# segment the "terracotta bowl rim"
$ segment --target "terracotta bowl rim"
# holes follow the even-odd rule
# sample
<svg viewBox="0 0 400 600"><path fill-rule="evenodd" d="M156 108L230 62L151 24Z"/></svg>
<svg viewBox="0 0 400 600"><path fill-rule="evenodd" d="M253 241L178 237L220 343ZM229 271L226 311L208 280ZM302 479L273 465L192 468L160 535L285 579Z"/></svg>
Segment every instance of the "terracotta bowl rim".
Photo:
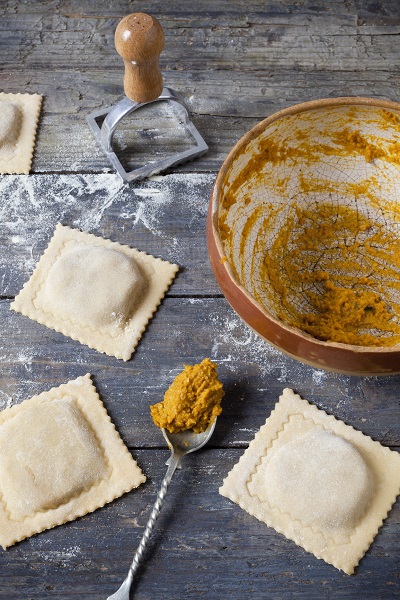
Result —
<svg viewBox="0 0 400 600"><path fill-rule="evenodd" d="M329 347L341 349L360 354L400 354L400 344L395 346L365 346L319 340L311 335L298 329L288 325L275 317L260 304L236 278L227 260L223 261L224 253L217 222L218 212L218 204L222 183L229 169L239 150L259 135L267 126L283 117L321 108L356 105L363 106L372 106L378 108L385 108L400 111L400 103L384 99L353 96L333 98L327 98L309 101L291 106L274 113L260 122L247 132L233 147L225 159L219 171L213 186L210 199L211 223L211 230L222 267L225 271L231 284L241 292L263 315L268 320L292 335L325 348ZM257 332L262 337L266 339L262 334Z"/></svg>

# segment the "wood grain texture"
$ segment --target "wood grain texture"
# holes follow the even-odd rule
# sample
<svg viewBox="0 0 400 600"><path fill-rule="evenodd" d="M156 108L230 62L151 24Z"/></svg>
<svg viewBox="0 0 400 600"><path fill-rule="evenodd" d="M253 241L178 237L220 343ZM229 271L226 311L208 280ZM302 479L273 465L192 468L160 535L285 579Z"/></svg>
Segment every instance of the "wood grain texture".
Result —
<svg viewBox="0 0 400 600"><path fill-rule="evenodd" d="M219 167L234 144L255 124L278 110L300 102L325 97L360 95L397 100L400 81L399 41L400 11L398 0L278 0L274 2L231 0L212 2L106 0L6 0L0 4L0 89L6 92L36 92L45 95L31 177L5 176L0 179L0 409L90 371L101 397L119 432L148 477L145 485L95 513L22 542L0 554L0 598L6 600L78 599L99 600L114 592L123 579L149 515L164 473L168 453L160 432L150 421L149 406L158 401L184 364L193 364L208 356L216 361L226 390L222 413L210 444L201 452L187 458L183 469L175 475L133 595L137 600L226 599L278 600L301 599L385 600L400 597L400 502L396 504L355 575L350 578L302 550L219 495L218 487L268 416L284 387L290 387L323 409L393 449L400 450L400 377L350 377L316 370L292 360L262 341L239 320L222 295L209 265L205 242L205 219L209 195ZM9 310L10 302L30 275L58 221L132 246L179 264L180 272L147 329L132 359L125 363L96 352ZM113 46L116 23L127 13L145 11L159 18L167 38L160 62L165 84L180 92L190 108L195 125L211 147L203 157L174 169L172 174L125 187L113 173L85 123L86 114L115 103L123 95L123 65ZM119 125L115 144L126 166L144 163L183 148L188 141L171 106L162 104Z"/></svg>
<svg viewBox="0 0 400 600"><path fill-rule="evenodd" d="M214 180L214 175L201 175L179 174L153 178L135 186L127 185L115 174L90 175L34 175L29 177L11 176L0 179L0 239L4 249L0 256L0 297L14 297L30 276L36 263L48 244L57 222L117 241L179 265L181 270L168 293L176 295L207 295L220 293L209 263L205 239L205 221L209 198Z"/></svg>
<svg viewBox="0 0 400 600"><path fill-rule="evenodd" d="M193 364L206 355L217 362L226 393L218 429L210 444L222 447L246 447L272 410L283 388L290 387L311 402L386 445L400 447L400 424L397 418L400 404L398 394L400 376L382 377L364 377L344 376L314 369L287 357L256 336L235 314L223 298L167 298L151 321L132 359L126 363L99 353L10 310L8 301L0 301L0 319L2 326L0 353L3 377L0 400L3 406L26 398L88 372L92 373L99 392L121 434L130 447L158 447L164 444L158 429L153 426L148 406L161 400L164 393L185 364Z"/></svg>
<svg viewBox="0 0 400 600"><path fill-rule="evenodd" d="M216 172L231 148L247 131L261 120L282 109L297 103L319 98L354 95L373 96L394 100L398 98L397 90L400 85L400 74L362 72L356 75L350 72L319 73L283 72L234 73L219 71L193 73L169 72L164 82L182 94L191 111L194 123L209 145L209 151L201 158L176 168L173 172ZM78 73L70 70L58 72L56 78L50 70L36 72L31 70L19 74L6 72L2 77L2 84L6 92L15 92L20 89L45 94L32 170L36 173L63 173L67 172L90 173L111 171L110 165L86 125L85 116L97 109L110 106L120 99L123 92L121 75L114 71L104 72L95 70ZM134 146L121 150L121 142L118 148L127 161L145 163L155 158L157 153L178 151L187 142L167 106L160 104L158 110L146 109L146 115L129 119L119 125L116 136L117 143L120 136ZM63 143L66 138L70 140L69 144ZM72 80L75 87L71 91Z"/></svg>
<svg viewBox="0 0 400 600"><path fill-rule="evenodd" d="M398 562L398 536L400 524L400 510L394 510L361 563L356 575L349 577L315 558L219 495L217 487L227 471L239 458L241 451L233 449L220 451L210 448L199 454L186 458L182 469L175 474L133 594L134 598L160 600L191 597L212 600L229 597L238 600L245 598L341 598L364 598L372 600L394 598L397 594ZM90 515L27 540L9 549L2 558L0 598L13 600L38 599L105 598L116 590L127 571L133 549L138 543L166 468L164 463L168 455L166 449L150 452L140 451L135 453L137 460L144 465L149 479L142 487Z"/></svg>
<svg viewBox="0 0 400 600"><path fill-rule="evenodd" d="M210 150L205 156L192 163L178 167L179 171L216 171L231 147L245 132L259 121L279 109L305 100L342 95L372 95L394 100L398 99L399 69L397 42L400 31L400 11L395 0L384 2L310 2L246 3L246 11L241 2L199 3L194 7L176 2L127 3L123 2L68 2L64 0L47 3L5 3L0 24L1 85L4 92L15 92L21 89L44 94L45 100L33 168L34 172L100 172L110 166L98 148L85 123L85 116L96 109L115 104L122 94L123 65L114 48L113 35L118 21L129 10L150 10L161 20L166 36L166 46L160 60L166 83L181 93L192 111L195 124L209 144ZM122 145L126 131L137 130L133 149L117 147L127 161L148 162L167 147L171 152L180 148L174 120L168 119L164 112L161 117L146 113L120 126ZM66 136L71 142L65 145Z"/></svg>

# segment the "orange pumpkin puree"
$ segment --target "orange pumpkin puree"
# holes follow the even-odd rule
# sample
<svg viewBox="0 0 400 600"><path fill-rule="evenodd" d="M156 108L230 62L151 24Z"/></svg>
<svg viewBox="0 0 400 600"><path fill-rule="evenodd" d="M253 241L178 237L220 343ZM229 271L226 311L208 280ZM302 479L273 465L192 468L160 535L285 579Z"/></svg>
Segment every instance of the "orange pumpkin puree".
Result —
<svg viewBox="0 0 400 600"><path fill-rule="evenodd" d="M281 320L308 333L321 340L359 345L388 346L400 343L400 242L398 236L383 224L377 222L351 207L322 203L308 208L296 208L278 233L260 268L263 293L256 299L267 307L273 306Z"/></svg>
<svg viewBox="0 0 400 600"><path fill-rule="evenodd" d="M184 371L177 376L165 394L162 402L150 406L151 415L155 424L160 428L164 428L171 433L175 433L185 430L190 429L197 433L205 431L208 427L222 411L221 401L224 394L223 387L217 376L217 365L206 357L202 362L193 366L185 366Z"/></svg>
<svg viewBox="0 0 400 600"><path fill-rule="evenodd" d="M294 139L275 140L272 136L260 139L253 155L241 171L232 178L232 165L228 174L229 185L224 188L219 211L219 233L224 246L224 263L227 259L236 278L243 283L250 278L253 297L269 312L289 325L302 330L320 340L371 346L391 346L400 344L400 241L397 225L400 221L400 204L395 197L392 201L381 196L377 182L371 173L364 181L330 181L318 178L318 170L313 177L309 168L306 176L300 173L297 191L304 196L310 195L309 205L294 196L287 198L289 208L272 242L271 234L281 220L285 205L264 199L247 212L245 225L241 225L242 213L241 206L248 205L253 182L261 183L268 175L268 168L284 164L288 171L291 164L317 164L326 156L348 157L359 155L368 163L383 160L394 165L400 165L400 142L360 132L357 115L349 110L344 116L343 125L335 132L326 130L325 135L330 143L314 140L310 145L306 131L298 130ZM396 114L382 109L375 119L380 128L400 132L400 120ZM277 195L286 196L286 180L270 177L267 182ZM313 201L312 193L332 194L332 203ZM257 226L253 257L245 256L247 241L254 238ZM238 227L242 236L236 235ZM301 120L301 114L295 118Z"/></svg>

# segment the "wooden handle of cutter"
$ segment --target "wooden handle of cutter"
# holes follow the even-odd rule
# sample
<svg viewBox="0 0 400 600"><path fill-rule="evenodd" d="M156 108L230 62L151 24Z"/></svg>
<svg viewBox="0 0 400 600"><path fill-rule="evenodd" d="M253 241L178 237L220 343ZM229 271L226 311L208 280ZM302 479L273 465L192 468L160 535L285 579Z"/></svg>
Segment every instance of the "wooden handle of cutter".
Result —
<svg viewBox="0 0 400 600"><path fill-rule="evenodd" d="M135 102L149 102L156 99L161 94L163 87L163 80L159 65L159 56L164 46L164 34L161 26L156 18L144 13L133 13L123 18L118 25L115 34L115 46L118 53L123 59L125 67L124 88L126 96Z"/></svg>

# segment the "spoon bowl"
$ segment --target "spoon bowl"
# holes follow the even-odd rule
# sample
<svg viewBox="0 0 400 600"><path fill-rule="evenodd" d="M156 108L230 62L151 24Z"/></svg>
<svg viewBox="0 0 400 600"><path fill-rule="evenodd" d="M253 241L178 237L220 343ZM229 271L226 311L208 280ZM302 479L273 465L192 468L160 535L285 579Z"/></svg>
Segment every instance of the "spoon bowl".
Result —
<svg viewBox="0 0 400 600"><path fill-rule="evenodd" d="M171 433L162 427L162 433L171 451L170 461L173 454L180 454L181 458L187 454L198 450L206 444L214 431L216 423L216 419L204 432L196 433L191 430L186 430L176 433Z"/></svg>

